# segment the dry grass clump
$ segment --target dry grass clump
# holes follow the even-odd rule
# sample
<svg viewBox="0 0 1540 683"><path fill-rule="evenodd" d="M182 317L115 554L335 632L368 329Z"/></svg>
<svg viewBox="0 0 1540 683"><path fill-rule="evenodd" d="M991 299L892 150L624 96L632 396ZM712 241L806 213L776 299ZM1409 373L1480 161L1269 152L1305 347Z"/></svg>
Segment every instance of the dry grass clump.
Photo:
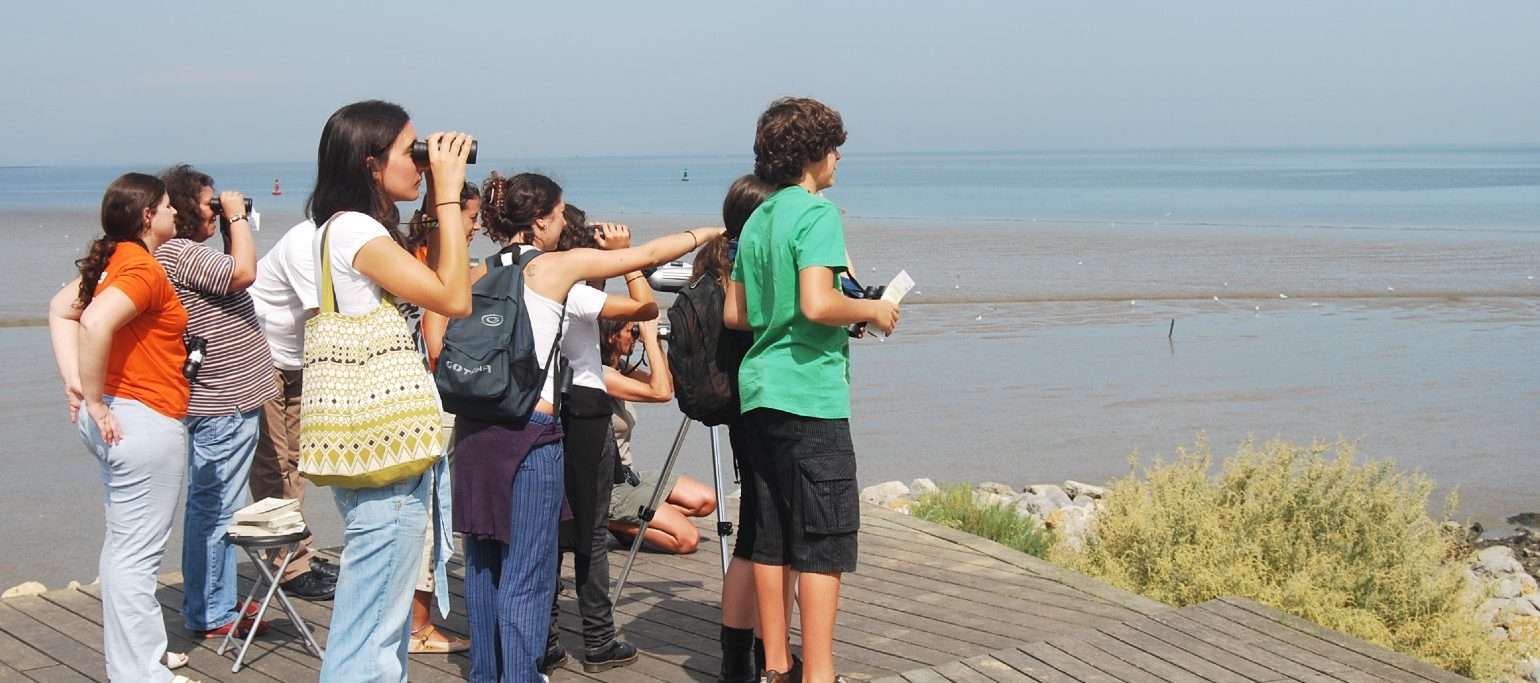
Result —
<svg viewBox="0 0 1540 683"><path fill-rule="evenodd" d="M977 499L971 486L964 484L950 484L942 487L938 491L921 495L908 509L912 516L989 539L1033 556L1044 558L1053 544L1053 534L1031 517L1017 513L1013 508L1002 504L986 505Z"/></svg>
<svg viewBox="0 0 1540 683"><path fill-rule="evenodd" d="M1423 474L1398 471L1390 462L1355 462L1351 444L1301 446L1276 440L1259 447L1249 440L1210 477L1212 457L1206 442L1200 441L1192 452L1182 450L1174 463L1157 462L1113 483L1082 552L1059 543L1049 556L1054 561L1163 602L1183 606L1231 595L1245 597L1482 681L1509 676L1519 659L1540 652L1540 642L1498 642L1474 614L1481 598L1466 587L1455 537L1426 512L1435 484ZM1452 495L1444 513L1453 511Z"/></svg>

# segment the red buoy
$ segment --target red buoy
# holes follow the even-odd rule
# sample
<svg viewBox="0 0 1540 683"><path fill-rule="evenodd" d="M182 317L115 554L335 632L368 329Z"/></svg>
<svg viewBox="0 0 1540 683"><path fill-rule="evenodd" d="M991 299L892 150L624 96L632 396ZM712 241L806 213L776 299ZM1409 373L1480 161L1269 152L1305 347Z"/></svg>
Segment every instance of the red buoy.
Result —
<svg viewBox="0 0 1540 683"><path fill-rule="evenodd" d="M279 196L283 194L283 192L280 186L278 178L275 178L274 185L271 194L274 196Z"/></svg>

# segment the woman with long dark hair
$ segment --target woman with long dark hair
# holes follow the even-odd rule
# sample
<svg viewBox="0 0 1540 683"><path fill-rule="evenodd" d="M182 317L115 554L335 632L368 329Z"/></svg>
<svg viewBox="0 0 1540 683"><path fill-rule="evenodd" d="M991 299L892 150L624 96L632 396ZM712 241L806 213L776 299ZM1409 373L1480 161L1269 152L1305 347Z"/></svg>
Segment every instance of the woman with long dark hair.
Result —
<svg viewBox="0 0 1540 683"><path fill-rule="evenodd" d="M240 635L253 626L256 605L237 608L236 548L224 538L235 511L245 503L250 470L257 444L262 403L278 395L278 386L272 381L268 352L247 287L255 280L256 256L243 196L238 191L219 194L219 215L211 205L215 197L213 178L183 163L160 174L176 214L176 236L158 248L154 255L167 272L188 314L188 336L205 344L203 364L189 378L191 390L186 420L189 442L187 491L183 535L182 569L185 587L181 612L187 629L206 638L221 637L233 629ZM216 232L218 215L229 226L225 254L205 244ZM240 619L242 609L248 610L247 619Z"/></svg>
<svg viewBox="0 0 1540 683"><path fill-rule="evenodd" d="M527 683L540 680L539 665L546 651L551 603L556 589L557 530L563 493L564 459L552 368L547 365L540 397L528 421L522 425L492 424L459 417L455 430L454 486L455 530L466 535L466 597L471 633L470 680ZM696 228L628 248L619 230L605 230L596 236L602 249L579 248L556 252L563 232L565 204L560 186L544 176L526 173L507 178L494 175L484 187L484 223L489 236L516 254L533 248L542 251L525 266L523 303L528 312L535 349L543 364L565 324L570 291L578 283L618 276L672 260L722 235L722 228ZM591 652L585 663L607 669L616 651Z"/></svg>
<svg viewBox="0 0 1540 683"><path fill-rule="evenodd" d="M86 447L98 460L105 492L106 529L99 564L102 604L103 648L108 678L115 681L187 681L167 668L187 663L185 655L166 653L167 637L156 592L158 571L174 517L186 467L186 435L181 419L186 415L190 388L182 373L187 315L165 271L151 254L174 235L176 213L159 178L131 172L111 182L100 205L103 235L93 241L86 256L76 262L81 276L55 294L49 305L50 338L63 382L71 421L78 423Z"/></svg>
<svg viewBox="0 0 1540 683"><path fill-rule="evenodd" d="M329 268L339 314L358 317L375 311L387 295L452 318L470 312L467 248L459 203L455 200L436 202L438 265L430 269L404 248L396 202L417 200L424 171L412 160L411 149L418 136L404 108L380 100L345 105L329 118L320 137L316 186L307 203L307 214L318 227L313 242L317 283ZM321 677L323 681L405 681L412 590L418 575L423 539L435 512L433 482L443 480L432 471L374 488L338 488L332 491L345 528L345 543ZM470 138L461 133L435 133L427 137L429 175L436 197L457 197L463 185Z"/></svg>

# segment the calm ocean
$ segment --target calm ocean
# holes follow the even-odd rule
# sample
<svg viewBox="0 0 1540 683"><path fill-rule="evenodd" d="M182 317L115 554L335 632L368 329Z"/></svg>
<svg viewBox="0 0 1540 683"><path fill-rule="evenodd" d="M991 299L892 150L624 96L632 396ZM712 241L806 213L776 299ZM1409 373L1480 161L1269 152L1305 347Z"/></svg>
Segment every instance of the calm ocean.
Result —
<svg viewBox="0 0 1540 683"><path fill-rule="evenodd" d="M1393 458L1461 491L1460 515L1498 528L1509 513L1540 509L1540 280L1540 146L1322 149L1150 150L846 155L829 196L845 210L849 247L863 281L880 282L904 268L918 281L895 337L853 343L853 422L863 483L922 477L1025 483L1069 478L1098 481L1126 473L1128 454L1165 455L1205 434L1220 456L1246 436L1358 441L1361 458ZM92 577L101 526L97 472L66 419L42 321L46 299L74 274L71 263L96 229L95 211L105 184L124 170L159 170L157 163L137 168L0 168L0 261L9 284L0 297L0 357L13 390L0 400L0 509L13 520L0 539L15 551L0 561L0 585L34 577L51 583ZM642 238L682 227L715 223L726 184L750 168L747 158L703 157L501 160L490 157L471 172L537 170L552 175L593 218L628 221ZM257 242L264 250L298 219L314 173L309 163L207 165L220 187L251 193L264 220ZM679 418L670 405L643 408L637 448L644 467L659 467ZM340 543L333 508L324 492L307 505L323 546ZM691 476L710 478L704 429L695 429L680 467ZM89 511L60 519L60 508ZM276 177L286 194L268 194Z"/></svg>

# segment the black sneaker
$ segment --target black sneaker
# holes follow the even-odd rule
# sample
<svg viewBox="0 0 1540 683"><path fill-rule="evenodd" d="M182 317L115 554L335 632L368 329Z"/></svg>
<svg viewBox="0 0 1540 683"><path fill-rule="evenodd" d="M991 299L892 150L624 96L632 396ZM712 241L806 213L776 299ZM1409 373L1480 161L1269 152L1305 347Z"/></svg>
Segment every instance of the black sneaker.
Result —
<svg viewBox="0 0 1540 683"><path fill-rule="evenodd" d="M340 570L337 564L335 564L323 558L316 557L312 559L310 571L329 578L335 581L339 574Z"/></svg>
<svg viewBox="0 0 1540 683"><path fill-rule="evenodd" d="M336 591L336 578L326 576L312 570L280 584L285 593L290 596L313 601L325 601L333 599Z"/></svg>
<svg viewBox="0 0 1540 683"><path fill-rule="evenodd" d="M600 672L630 664L636 661L639 657L639 652L635 647L617 639L604 651L598 654L590 653L584 655L583 670L588 673Z"/></svg>
<svg viewBox="0 0 1540 683"><path fill-rule="evenodd" d="M570 661L570 657L566 651L559 645L547 650L540 662L538 669L544 675L548 676L558 669L563 667Z"/></svg>

